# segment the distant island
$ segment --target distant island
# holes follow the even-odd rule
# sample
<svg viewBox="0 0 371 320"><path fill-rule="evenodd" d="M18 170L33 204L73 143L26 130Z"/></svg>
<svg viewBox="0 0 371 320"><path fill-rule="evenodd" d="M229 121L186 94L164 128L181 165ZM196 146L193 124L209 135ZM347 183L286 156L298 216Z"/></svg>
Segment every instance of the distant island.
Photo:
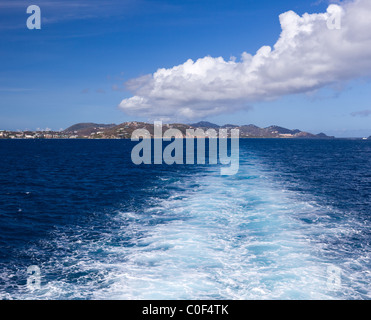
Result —
<svg viewBox="0 0 371 320"><path fill-rule="evenodd" d="M132 121L123 123L118 125L114 124L80 123L73 125L64 130L58 131L12 131L0 130L0 139L130 139L134 130L143 128L149 131L153 138L153 124L142 122ZM252 124L239 126L228 124L222 126L204 121L191 124L183 124L179 123L167 124L163 124L163 131L170 128L179 129L185 137L186 129L201 129L205 130L210 129L239 129L240 133L240 138L274 138L319 139L334 139L334 136L328 136L323 133L315 134L295 129L293 130L274 125L265 128L261 128Z"/></svg>

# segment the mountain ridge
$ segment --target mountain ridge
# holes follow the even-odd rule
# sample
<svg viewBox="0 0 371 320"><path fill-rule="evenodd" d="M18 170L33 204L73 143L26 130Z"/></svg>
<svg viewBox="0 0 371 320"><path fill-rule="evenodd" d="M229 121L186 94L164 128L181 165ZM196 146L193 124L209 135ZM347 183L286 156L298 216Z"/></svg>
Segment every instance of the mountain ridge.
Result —
<svg viewBox="0 0 371 320"><path fill-rule="evenodd" d="M163 132L170 128L179 129L185 137L187 129L204 129L202 130L213 129L217 130L220 129L240 129L240 138L305 138L326 139L330 139L334 138L323 133L315 134L297 129L288 129L280 126L274 125L264 128L262 128L252 124L239 126L231 124L219 125L206 121L201 121L196 123L190 124L175 123L169 124L163 124ZM63 133L73 135L79 138L130 138L133 131L137 129L147 129L153 137L153 124L143 122L132 121L119 124L78 123L73 125L62 131Z"/></svg>

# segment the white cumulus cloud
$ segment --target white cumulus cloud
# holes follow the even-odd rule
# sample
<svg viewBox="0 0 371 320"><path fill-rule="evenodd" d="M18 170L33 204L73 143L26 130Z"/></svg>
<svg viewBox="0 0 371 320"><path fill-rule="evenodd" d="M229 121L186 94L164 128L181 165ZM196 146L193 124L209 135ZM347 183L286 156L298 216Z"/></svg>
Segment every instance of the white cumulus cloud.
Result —
<svg viewBox="0 0 371 320"><path fill-rule="evenodd" d="M127 85L133 96L122 101L119 106L126 113L150 118L174 120L204 118L208 116L229 112L245 108L253 102L275 99L285 95L309 92L333 84L371 75L371 0L356 0L342 5L330 5L326 13L297 15L294 11L285 12L279 16L282 32L274 47L264 46L254 55L244 52L239 60L234 59L226 60L221 57L205 57L194 61L190 59L183 64L168 69L162 68L152 74L130 80ZM341 12L341 29L328 28L328 22L336 12Z"/></svg>

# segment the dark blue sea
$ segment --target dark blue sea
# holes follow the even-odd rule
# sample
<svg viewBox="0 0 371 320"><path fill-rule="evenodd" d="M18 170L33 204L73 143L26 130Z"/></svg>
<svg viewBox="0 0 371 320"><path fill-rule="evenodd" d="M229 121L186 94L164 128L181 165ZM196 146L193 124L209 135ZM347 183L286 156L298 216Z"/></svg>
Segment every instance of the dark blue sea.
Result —
<svg viewBox="0 0 371 320"><path fill-rule="evenodd" d="M371 141L339 140L242 139L240 143L240 170L235 176L221 176L219 165L133 165L130 155L134 142L127 140L0 140L0 298L5 299L371 299L370 225L371 213ZM31 290L27 284L28 266L38 266L41 274L41 288ZM331 280L335 269L337 281Z"/></svg>

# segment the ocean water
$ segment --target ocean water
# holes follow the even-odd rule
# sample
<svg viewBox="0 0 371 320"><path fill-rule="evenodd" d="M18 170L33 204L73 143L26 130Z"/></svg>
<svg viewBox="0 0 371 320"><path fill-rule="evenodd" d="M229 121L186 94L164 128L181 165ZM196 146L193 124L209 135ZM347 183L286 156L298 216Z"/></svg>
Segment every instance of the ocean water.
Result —
<svg viewBox="0 0 371 320"><path fill-rule="evenodd" d="M240 170L236 176L221 176L218 165L133 165L129 155L134 143L127 140L0 140L1 167L0 172L0 298L5 299L371 299L370 223L371 211L371 141L325 140L240 139ZM32 291L27 284L27 267L37 265L41 273L41 287ZM333 286L331 270L336 270L337 281Z"/></svg>

